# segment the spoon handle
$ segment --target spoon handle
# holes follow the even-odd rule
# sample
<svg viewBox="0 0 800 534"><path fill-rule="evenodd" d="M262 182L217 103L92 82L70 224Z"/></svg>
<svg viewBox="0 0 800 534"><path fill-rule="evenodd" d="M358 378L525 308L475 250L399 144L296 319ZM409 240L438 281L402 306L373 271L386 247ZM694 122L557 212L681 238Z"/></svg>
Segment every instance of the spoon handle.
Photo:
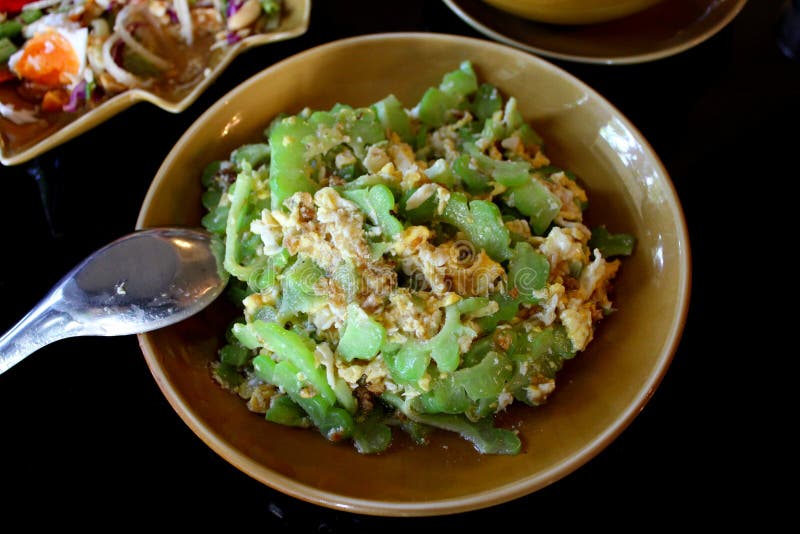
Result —
<svg viewBox="0 0 800 534"><path fill-rule="evenodd" d="M54 309L52 305L58 300L58 296L52 294L41 302L19 322L0 338L0 375L6 371L33 352L50 343L65 338L80 335L81 325L65 312Z"/></svg>

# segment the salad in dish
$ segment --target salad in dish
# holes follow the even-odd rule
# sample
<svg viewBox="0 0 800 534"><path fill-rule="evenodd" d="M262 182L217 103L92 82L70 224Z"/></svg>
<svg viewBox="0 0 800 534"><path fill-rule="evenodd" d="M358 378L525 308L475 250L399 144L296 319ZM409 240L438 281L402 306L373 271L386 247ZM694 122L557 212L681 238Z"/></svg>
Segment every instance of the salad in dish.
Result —
<svg viewBox="0 0 800 534"><path fill-rule="evenodd" d="M516 402L538 407L554 392L556 372L592 341L597 321L614 311L609 293L622 256L632 254L635 238L599 227L591 230L582 222L589 198L575 175L550 163L542 139L523 119L514 97L504 98L496 86L480 84L470 62L463 62L409 110L392 94L364 109L338 104L328 111L306 110L277 118L266 128L264 141L239 147L226 161L212 162L203 173L204 226L224 244L224 267L231 277L228 292L243 312L231 325L211 371L218 384L246 399L248 408L275 423L315 429L332 442L351 439L360 453L380 453L389 447L396 426L422 445L435 428L459 433L482 454L517 454L522 444L514 431L496 426L493 417Z"/></svg>
<svg viewBox="0 0 800 534"><path fill-rule="evenodd" d="M77 114L95 107L111 96L133 88L143 88L169 98L184 94L209 73L215 57L225 49L250 35L275 29L281 21L282 0L68 0L0 0L0 129L4 144L20 144L50 125L70 120Z"/></svg>

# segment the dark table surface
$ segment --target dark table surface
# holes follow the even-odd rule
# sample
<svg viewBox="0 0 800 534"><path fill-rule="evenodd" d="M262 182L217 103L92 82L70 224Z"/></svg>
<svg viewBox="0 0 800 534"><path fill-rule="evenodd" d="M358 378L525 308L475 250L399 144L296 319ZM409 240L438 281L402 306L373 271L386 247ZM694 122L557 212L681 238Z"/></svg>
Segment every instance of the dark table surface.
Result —
<svg viewBox="0 0 800 534"><path fill-rule="evenodd" d="M46 347L0 377L0 499L4 524L15 519L32 526L46 520L89 526L111 513L118 526L163 515L180 521L219 519L241 532L246 519L265 529L322 532L354 532L397 527L462 529L488 521L499 527L515 525L538 530L552 522L567 525L588 520L596 525L637 525L630 512L645 514L661 522L680 521L692 511L712 520L754 511L750 505L735 506L733 498L748 498L754 487L748 481L753 469L741 444L756 428L741 422L757 386L739 363L745 346L736 335L737 316L758 273L758 260L742 255L754 223L791 204L768 186L797 177L797 126L800 122L800 64L781 56L776 43L782 0L751 0L731 25L706 42L678 56L640 65L612 67L559 62L560 66L597 89L638 126L665 163L683 203L692 242L694 271L692 303L683 339L668 374L646 408L614 443L578 471L534 494L489 509L448 517L420 519L391 519L360 516L317 507L273 491L236 470L205 446L172 410L154 383L134 337L71 339ZM240 56L208 91L183 114L173 115L141 103L88 133L27 164L1 169L5 236L0 271L0 330L9 327L27 312L62 275L93 250L132 230L149 182L180 135L208 107L236 85L271 64L307 48L347 36L387 31L425 31L480 36L439 1L376 2L317 0L308 33L301 38L255 49ZM731 319L722 328L717 318Z"/></svg>

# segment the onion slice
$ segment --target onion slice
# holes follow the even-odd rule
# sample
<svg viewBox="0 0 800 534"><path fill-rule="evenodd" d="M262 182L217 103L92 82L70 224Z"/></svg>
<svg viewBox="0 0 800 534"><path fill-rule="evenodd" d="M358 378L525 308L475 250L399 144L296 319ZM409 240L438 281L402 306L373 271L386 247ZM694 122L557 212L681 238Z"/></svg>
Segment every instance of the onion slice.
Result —
<svg viewBox="0 0 800 534"><path fill-rule="evenodd" d="M4 104L0 101L0 117L5 118L18 125L30 124L38 122L41 120L34 110L26 109L16 109L13 104Z"/></svg>
<svg viewBox="0 0 800 534"><path fill-rule="evenodd" d="M191 13L187 0L174 0L173 4L181 27L180 32L186 43L189 45L193 45L193 26Z"/></svg>
<svg viewBox="0 0 800 534"><path fill-rule="evenodd" d="M111 52L113 46L120 38L119 34L114 33L104 42L102 50L103 61L105 69L117 82L128 87L135 87L144 85L144 81L119 66L114 59Z"/></svg>
<svg viewBox="0 0 800 534"><path fill-rule="evenodd" d="M167 70L171 68L171 63L150 51L135 39L126 28L127 19L130 14L131 5L128 5L121 10L118 15L114 26L114 30L124 43L129 47L137 54L150 63L161 70Z"/></svg>

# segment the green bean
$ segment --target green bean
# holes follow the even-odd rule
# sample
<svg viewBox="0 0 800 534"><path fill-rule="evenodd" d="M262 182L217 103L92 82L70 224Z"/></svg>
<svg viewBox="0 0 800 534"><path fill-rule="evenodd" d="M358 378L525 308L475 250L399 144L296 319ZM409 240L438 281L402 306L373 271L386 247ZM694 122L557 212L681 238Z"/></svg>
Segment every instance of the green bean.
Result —
<svg viewBox="0 0 800 534"><path fill-rule="evenodd" d="M4 37L0 39L0 63L5 63L17 50L17 48L8 38ZM7 22L13 22L12 20Z"/></svg>
<svg viewBox="0 0 800 534"><path fill-rule="evenodd" d="M7 38L15 37L20 34L24 26L21 22L14 20L6 20L0 24L0 50L6 41L10 42ZM4 61L8 58L6 57L1 60Z"/></svg>

